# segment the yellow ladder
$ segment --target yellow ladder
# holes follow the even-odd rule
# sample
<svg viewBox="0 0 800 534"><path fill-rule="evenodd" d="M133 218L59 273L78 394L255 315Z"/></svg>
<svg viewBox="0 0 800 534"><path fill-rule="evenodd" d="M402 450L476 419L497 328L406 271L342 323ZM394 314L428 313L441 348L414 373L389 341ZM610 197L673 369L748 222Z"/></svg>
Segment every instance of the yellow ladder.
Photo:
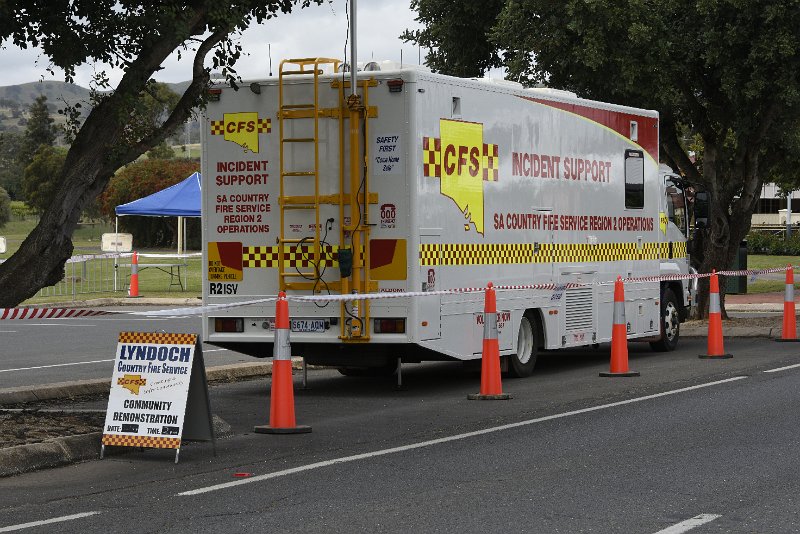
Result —
<svg viewBox="0 0 800 534"><path fill-rule="evenodd" d="M320 224L319 207L321 203L320 190L319 145L319 79L323 66L332 64L335 71L341 61L335 59L321 58L287 59L281 62L279 70L279 109L278 113L280 144L280 227L278 243L278 269L280 290L285 291L289 289L314 291L319 285L319 264L324 260L320 239ZM299 239L286 237L285 214L287 210L314 210L314 235L310 238ZM299 76L313 76L313 102L286 104L286 81ZM286 255L293 249L304 245L310 249L310 265L317 266L314 271L303 271L299 269L287 269ZM287 151L301 149L306 146L313 148L313 169L287 169ZM313 120L313 135L309 137L287 137L287 120ZM313 183L313 194L287 196L286 191L287 180L303 180ZM308 183L305 189L310 193L312 183ZM311 158L300 158L306 160Z"/></svg>
<svg viewBox="0 0 800 534"><path fill-rule="evenodd" d="M343 294L377 291L377 283L369 279L369 233L368 216L370 204L378 204L378 195L369 191L369 172L366 146L368 118L377 117L377 108L368 106L368 88L378 86L375 80L360 80L357 85L362 89L363 98L345 98L345 89L349 87L349 81L333 80L330 87L338 90L338 108L321 108L319 103L320 89L319 79L323 65L333 65L334 73L340 64L340 60L323 58L286 59L281 62L279 73L280 183L280 230L278 244L278 268L280 289L320 291L322 287L339 291ZM311 248L310 264L318 266L328 258L321 247L319 206L323 204L338 205L340 226L339 250L350 248L352 252L352 271L350 276L320 285L318 268L313 271L287 270L286 253L304 244ZM319 118L337 119L339 123L339 192L331 195L320 195ZM365 300L354 306L343 301L340 305L341 340L360 343L369 340L369 302ZM290 238L285 235L285 214L286 210L314 210L314 236L305 239ZM313 103L285 103L286 80L298 76L313 76ZM313 146L314 169L287 169L287 150L306 146ZM313 137L287 137L285 120L313 120ZM287 180L313 179L314 195L286 195ZM345 119L349 119L350 158L345 162ZM345 194L345 183L349 184L349 193Z"/></svg>

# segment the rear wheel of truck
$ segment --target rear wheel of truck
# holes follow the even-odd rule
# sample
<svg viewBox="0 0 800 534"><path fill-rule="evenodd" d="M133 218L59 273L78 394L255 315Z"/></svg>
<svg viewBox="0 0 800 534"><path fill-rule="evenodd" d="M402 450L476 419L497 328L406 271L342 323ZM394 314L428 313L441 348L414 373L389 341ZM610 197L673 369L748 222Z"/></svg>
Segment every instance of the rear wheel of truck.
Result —
<svg viewBox="0 0 800 534"><path fill-rule="evenodd" d="M651 342L650 345L653 350L661 352L666 352L675 350L678 343L680 332L680 318L677 299L671 289L665 289L662 295L661 304L661 337L659 341Z"/></svg>
<svg viewBox="0 0 800 534"><path fill-rule="evenodd" d="M526 312L521 319L517 341L516 354L508 356L508 365L507 376L514 378L521 378L530 376L533 372L538 355L538 339L537 320L532 313Z"/></svg>

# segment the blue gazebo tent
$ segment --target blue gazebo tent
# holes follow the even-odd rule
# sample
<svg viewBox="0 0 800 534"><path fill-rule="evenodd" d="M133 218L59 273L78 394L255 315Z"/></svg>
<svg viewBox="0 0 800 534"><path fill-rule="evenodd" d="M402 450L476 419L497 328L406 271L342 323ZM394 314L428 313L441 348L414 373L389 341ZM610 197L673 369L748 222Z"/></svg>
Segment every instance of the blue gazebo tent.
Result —
<svg viewBox="0 0 800 534"><path fill-rule="evenodd" d="M115 212L117 216L135 215L146 216L173 216L178 217L178 254L182 253L185 248L185 231L183 223L183 217L201 217L201 176L200 172L195 172L184 180L176 184L148 196L116 207Z"/></svg>

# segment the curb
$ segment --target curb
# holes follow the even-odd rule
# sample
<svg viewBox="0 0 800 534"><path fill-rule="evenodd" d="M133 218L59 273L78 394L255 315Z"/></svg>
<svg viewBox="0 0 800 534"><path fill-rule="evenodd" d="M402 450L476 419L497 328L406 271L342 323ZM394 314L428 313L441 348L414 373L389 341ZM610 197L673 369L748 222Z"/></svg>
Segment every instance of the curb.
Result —
<svg viewBox="0 0 800 534"><path fill-rule="evenodd" d="M65 399L88 395L107 394L110 389L110 378L106 378L46 384L38 386L28 386L0 389L0 406L22 404L47 400ZM206 374L209 383L225 382L236 380L261 378L272 375L272 361L264 362L231 364L206 368ZM302 368L302 359L295 356L292 360L292 368L297 369Z"/></svg>
<svg viewBox="0 0 800 534"><path fill-rule="evenodd" d="M93 458L99 457L101 432L56 438L48 441L0 449L0 477L10 476L45 468L55 467Z"/></svg>
<svg viewBox="0 0 800 534"><path fill-rule="evenodd" d="M177 298L157 297L142 297L133 299L129 298L106 297L79 301L53 302L34 304L26 304L18 306L21 308L85 308L115 306L160 306L164 305L171 306L202 306L202 301L196 297L181 297Z"/></svg>

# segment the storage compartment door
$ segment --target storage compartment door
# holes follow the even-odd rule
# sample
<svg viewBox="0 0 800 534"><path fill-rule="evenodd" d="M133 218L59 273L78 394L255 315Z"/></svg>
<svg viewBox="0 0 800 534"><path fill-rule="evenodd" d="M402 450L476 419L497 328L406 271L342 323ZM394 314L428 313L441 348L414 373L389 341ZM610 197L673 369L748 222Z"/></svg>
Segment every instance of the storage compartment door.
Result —
<svg viewBox="0 0 800 534"><path fill-rule="evenodd" d="M418 288L411 289L425 292L434 291L442 287L441 249L438 245L441 237L437 235L420 235L420 242L422 254L420 256L420 283ZM441 296L423 296L415 298L416 302L417 316L416 326L420 341L439 339L441 335Z"/></svg>

